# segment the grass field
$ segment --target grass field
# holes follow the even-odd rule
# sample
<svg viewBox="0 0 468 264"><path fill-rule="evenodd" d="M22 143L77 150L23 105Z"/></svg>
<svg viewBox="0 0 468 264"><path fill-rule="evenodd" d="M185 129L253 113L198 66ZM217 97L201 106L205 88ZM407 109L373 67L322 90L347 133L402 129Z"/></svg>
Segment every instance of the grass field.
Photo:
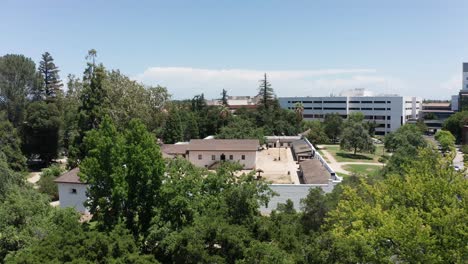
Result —
<svg viewBox="0 0 468 264"><path fill-rule="evenodd" d="M376 150L374 154L364 153L358 153L355 155L351 152L341 150L339 145L324 145L323 147L335 158L337 162L361 162L378 163L378 158L382 155L383 151L383 145L376 145Z"/></svg>
<svg viewBox="0 0 468 264"><path fill-rule="evenodd" d="M350 164L348 165L344 165L343 168L344 169L350 172L350 174L364 175L369 176L374 176L378 175L382 167L378 165L370 165L354 164Z"/></svg>

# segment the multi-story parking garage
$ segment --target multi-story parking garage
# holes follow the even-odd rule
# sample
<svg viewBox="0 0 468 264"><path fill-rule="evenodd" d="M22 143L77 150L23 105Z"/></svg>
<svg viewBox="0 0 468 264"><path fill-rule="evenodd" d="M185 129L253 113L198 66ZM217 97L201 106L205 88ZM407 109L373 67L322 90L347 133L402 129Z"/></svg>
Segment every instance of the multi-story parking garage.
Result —
<svg viewBox="0 0 468 264"><path fill-rule="evenodd" d="M409 120L414 120L419 118L419 112L421 108L422 99L415 97L409 97L394 95L386 95L384 96L347 96L325 97L281 97L279 100L281 107L287 109L295 109L297 103L301 103L304 109L302 117L306 120L315 120L313 119L323 120L326 114L337 113L345 119L350 113L357 112L361 112L364 114L366 121L373 121L377 124L376 135L385 135L386 133L394 131L404 124Z"/></svg>

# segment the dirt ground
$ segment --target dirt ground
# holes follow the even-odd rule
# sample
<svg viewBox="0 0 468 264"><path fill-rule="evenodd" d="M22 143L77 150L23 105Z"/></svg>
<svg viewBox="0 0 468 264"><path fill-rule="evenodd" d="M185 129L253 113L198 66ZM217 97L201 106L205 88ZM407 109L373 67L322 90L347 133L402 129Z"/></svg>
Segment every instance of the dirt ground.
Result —
<svg viewBox="0 0 468 264"><path fill-rule="evenodd" d="M277 184L299 184L299 179L297 174L298 166L294 160L290 148L286 148L271 148L256 152L257 154L256 169L260 169L264 171L260 175L267 180Z"/></svg>

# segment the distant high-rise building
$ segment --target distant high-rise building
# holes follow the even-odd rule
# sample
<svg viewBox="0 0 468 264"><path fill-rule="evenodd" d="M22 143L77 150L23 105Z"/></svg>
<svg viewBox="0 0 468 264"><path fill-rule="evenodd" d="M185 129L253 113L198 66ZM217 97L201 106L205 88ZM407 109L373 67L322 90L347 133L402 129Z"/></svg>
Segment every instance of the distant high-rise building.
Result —
<svg viewBox="0 0 468 264"><path fill-rule="evenodd" d="M401 126L409 121L416 121L419 117L419 113L421 109L422 98L416 97L410 97L395 95L373 95L361 89L355 89L340 94L340 96L326 97L310 97L306 96L292 97L279 97L279 103L282 108L294 110L297 102L303 104L303 118L306 120L323 120L326 114L337 113L343 118L347 118L351 113L360 112L364 114L365 121L376 122L376 135L383 135L396 130Z"/></svg>
<svg viewBox="0 0 468 264"><path fill-rule="evenodd" d="M463 63L462 82L462 88L459 93L458 100L458 111L468 110L468 63Z"/></svg>
<svg viewBox="0 0 468 264"><path fill-rule="evenodd" d="M468 91L468 63L463 63L463 79L462 83L463 85L462 90L464 90Z"/></svg>

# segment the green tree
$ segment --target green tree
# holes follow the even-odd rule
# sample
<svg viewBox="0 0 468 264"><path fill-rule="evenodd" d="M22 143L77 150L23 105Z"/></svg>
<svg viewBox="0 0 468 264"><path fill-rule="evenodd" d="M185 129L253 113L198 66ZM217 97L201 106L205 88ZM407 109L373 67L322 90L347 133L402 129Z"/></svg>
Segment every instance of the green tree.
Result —
<svg viewBox="0 0 468 264"><path fill-rule="evenodd" d="M85 139L87 155L80 166L80 176L83 181L90 184L88 194L90 211L102 226L106 229L111 229L120 220L124 220L128 228L135 235L145 235L148 229L154 213L153 209L158 203L158 191L164 171L164 165L159 148L156 144L154 138L140 121L132 120L123 134L119 133L109 118L105 118L100 128L89 132Z"/></svg>
<svg viewBox="0 0 468 264"><path fill-rule="evenodd" d="M193 112L187 111L181 111L182 119L182 124L186 126L184 128L183 126L184 135L183 140L188 141L191 139L198 139L199 137L199 130L198 119L197 115Z"/></svg>
<svg viewBox="0 0 468 264"><path fill-rule="evenodd" d="M57 185L54 181L57 177L61 175L64 171L60 166L56 165L53 165L49 167L42 170L40 179L37 184L38 184L38 190L42 193L48 195L51 200L55 201L59 199L58 189Z"/></svg>
<svg viewBox="0 0 468 264"><path fill-rule="evenodd" d="M303 119L304 105L300 102L298 102L295 104L294 111L296 114L298 122L301 122Z"/></svg>
<svg viewBox="0 0 468 264"><path fill-rule="evenodd" d="M427 141L423 137L421 130L415 125L411 124L406 124L401 126L397 131L390 133L385 136L384 143L385 148L393 154L384 169L384 175L389 174L390 172L403 174L403 168L408 165L417 154L419 148L424 148L428 146Z"/></svg>
<svg viewBox="0 0 468 264"><path fill-rule="evenodd" d="M83 87L83 84L81 80L73 75L68 75L67 87L67 91L65 95L63 100L62 133L62 145L66 151L69 151L73 143L73 141L78 135L78 110L80 105L80 101L81 91Z"/></svg>
<svg viewBox="0 0 468 264"><path fill-rule="evenodd" d="M311 121L303 121L303 129L309 132L307 134L306 136L309 141L315 146L318 144L326 144L330 141L325 131L324 124L318 120L315 120Z"/></svg>
<svg viewBox="0 0 468 264"><path fill-rule="evenodd" d="M443 125L443 129L450 131L455 137L459 143L461 140L461 134L463 126L468 124L468 111L460 111L462 112L457 112L449 117L444 123Z"/></svg>
<svg viewBox="0 0 468 264"><path fill-rule="evenodd" d="M58 73L60 72L58 68L55 64L53 58L48 51L42 54L42 59L39 64L38 71L40 76L41 84L34 89L33 93L36 99L43 100L50 100L55 98L63 94L61 89L63 85Z"/></svg>
<svg viewBox="0 0 468 264"><path fill-rule="evenodd" d="M153 256L140 254L138 247L130 233L119 225L109 233L105 233L87 229L85 225L79 225L77 214L70 211L62 211L52 218L57 224L56 229L49 233L46 237L41 240L34 242L28 247L7 257L6 263L38 263L42 262L49 263L134 263L142 264L158 263Z"/></svg>
<svg viewBox="0 0 468 264"><path fill-rule="evenodd" d="M159 257L158 259L165 263L194 263L205 262L232 263L244 257L249 243L253 238L250 228L254 229L261 217L258 210L260 205L268 203L272 193L268 186L265 182L256 180L253 173L237 176L236 170L241 167L226 162L215 172L209 172L204 169L196 167L184 159L173 159L169 163L160 188L161 200L157 209L158 214L153 218L152 227L146 243L150 252Z"/></svg>
<svg viewBox="0 0 468 264"><path fill-rule="evenodd" d="M143 85L132 80L118 71L112 70L106 74L106 78L104 82L104 90L107 92L106 95L110 103L105 110L119 128L123 128L129 123L131 119L136 118L140 119L146 125L150 124L152 119L151 112L150 98L148 92Z"/></svg>
<svg viewBox="0 0 468 264"><path fill-rule="evenodd" d="M18 132L8 120L3 112L0 112L0 150L5 156L5 158L11 168L16 171L24 171L26 168L26 159L21 151L21 139Z"/></svg>
<svg viewBox="0 0 468 264"><path fill-rule="evenodd" d="M25 122L23 125L23 151L30 157L36 156L43 160L45 163L49 163L58 156L59 138L61 123L61 113L57 108L56 104L43 102L44 101L37 101L28 105Z"/></svg>
<svg viewBox="0 0 468 264"><path fill-rule="evenodd" d="M262 128L256 128L254 123L249 120L238 117L234 117L232 121L226 126L221 128L220 131L216 136L216 138L225 139L258 139L262 142L264 142L264 133Z"/></svg>
<svg viewBox="0 0 468 264"><path fill-rule="evenodd" d="M453 161L434 154L432 149L425 149L415 156L409 165L405 168L403 173L404 177L394 174L383 180L371 185L362 182L359 188L345 187L337 208L329 213L322 238L324 262L329 263L378 263L387 262L416 263L463 263L467 258L466 245L466 223L468 216L465 202L468 196L468 183L462 174L454 171L450 166Z"/></svg>
<svg viewBox="0 0 468 264"><path fill-rule="evenodd" d="M355 122L347 124L344 129L342 135L340 145L341 149L354 151L353 152L355 156L357 152L362 152L375 153L375 147L373 143L371 138L361 122Z"/></svg>
<svg viewBox="0 0 468 264"><path fill-rule="evenodd" d="M223 106L227 106L225 107L229 106L228 101L228 95L226 90L224 89L223 89L221 94L221 98L219 100Z"/></svg>
<svg viewBox="0 0 468 264"><path fill-rule="evenodd" d="M164 143L168 144L172 144L183 140L183 129L182 124L179 113L178 112L179 110L173 107L169 113L165 123L163 134L163 139Z"/></svg>
<svg viewBox="0 0 468 264"><path fill-rule="evenodd" d="M318 232L325 221L325 216L329 210L329 206L326 199L324 194L321 188L310 188L309 192L306 198L301 200L301 204L303 212L301 219L301 221L305 231L309 233L312 232Z"/></svg>
<svg viewBox="0 0 468 264"><path fill-rule="evenodd" d="M427 129L428 131L428 127L424 122L424 120L421 120L421 119L417 121L416 124L416 125L422 133L426 133Z"/></svg>
<svg viewBox="0 0 468 264"><path fill-rule="evenodd" d="M195 111L200 112L205 110L207 106L206 103L203 92L202 94L194 96L192 100L191 99L192 107L192 111Z"/></svg>
<svg viewBox="0 0 468 264"><path fill-rule="evenodd" d="M104 86L104 82L106 78L106 72L104 67L102 64L98 65L95 64L96 52L95 50L90 50L87 57L88 61L83 80L83 87L80 94L80 105L78 109L78 127L77 135L73 140L73 145L70 149L69 162L70 167L76 166L84 157L85 150L83 148L83 139L87 131L97 128L105 114L108 100L106 91Z"/></svg>
<svg viewBox="0 0 468 264"><path fill-rule="evenodd" d="M410 124L406 124L401 126L397 131L387 134L384 140L384 145L387 151L394 152L400 148L411 147L415 148L411 155L416 155L415 150L420 147L424 147L428 144L423 137L421 132L416 125Z"/></svg>
<svg viewBox="0 0 468 264"><path fill-rule="evenodd" d="M12 170L7 162L7 158L5 154L4 154L0 150L0 200L3 200L7 194L7 191L13 186L20 186L24 185L24 178L22 174L18 172L16 172Z"/></svg>
<svg viewBox="0 0 468 264"><path fill-rule="evenodd" d="M435 134L435 138L439 143L441 147L441 151L444 152L452 151L455 150L455 138L449 131L441 130Z"/></svg>
<svg viewBox="0 0 468 264"><path fill-rule="evenodd" d="M423 117L424 120L435 120L437 119L437 115L436 117L435 113L431 112L427 113L425 113Z"/></svg>
<svg viewBox="0 0 468 264"><path fill-rule="evenodd" d="M151 118L148 124L148 128L150 131L154 131L160 128L163 124L164 119L165 115L164 112L166 109L171 96L168 92L166 88L158 85L154 87L147 87L147 98L150 108L150 114Z"/></svg>
<svg viewBox="0 0 468 264"><path fill-rule="evenodd" d="M367 129L370 136L372 137L376 134L375 133L377 127L377 123L374 121L367 121L365 124L365 126Z"/></svg>
<svg viewBox="0 0 468 264"><path fill-rule="evenodd" d="M15 127L18 127L23 121L24 112L27 101L27 96L30 92L36 82L35 63L29 58L22 55L8 54L0 58L0 110L5 110L9 121L12 122Z"/></svg>
<svg viewBox="0 0 468 264"><path fill-rule="evenodd" d="M333 113L331 114L326 114L324 118L324 123L323 123L325 131L325 132L330 139L334 142L336 142L341 133L343 124L343 120L341 116L337 113Z"/></svg>
<svg viewBox="0 0 468 264"><path fill-rule="evenodd" d="M268 242L252 241L249 246L246 250L244 258L236 263L244 264L251 263L263 264L276 263L287 264L291 263L296 263L292 257L286 251L281 249L274 243Z"/></svg>
<svg viewBox="0 0 468 264"><path fill-rule="evenodd" d="M125 185L126 181L125 176L124 158L125 154L124 147L124 140L122 135L118 133L110 118L105 117L98 130L90 130L84 139L84 148L86 153L86 157L80 164L80 177L83 182L87 182L90 186L87 194L88 198L88 205L93 216L102 226L108 229L118 223L124 212L123 206L127 195Z"/></svg>
<svg viewBox="0 0 468 264"><path fill-rule="evenodd" d="M258 102L259 107L263 109L268 109L272 107L277 103L276 100L275 95L270 83L267 78L267 74L265 73L263 79L259 81L260 83L258 90L258 97L260 98Z"/></svg>
<svg viewBox="0 0 468 264"><path fill-rule="evenodd" d="M3 260L8 253L16 251L29 245L35 241L42 239L54 226L48 221L53 209L48 203L47 197L39 193L35 190L29 187L14 185L8 189L5 195L0 202L0 260Z"/></svg>
<svg viewBox="0 0 468 264"><path fill-rule="evenodd" d="M346 122L356 123L361 122L363 122L365 118L364 114L361 112L354 112L349 114L347 119Z"/></svg>

